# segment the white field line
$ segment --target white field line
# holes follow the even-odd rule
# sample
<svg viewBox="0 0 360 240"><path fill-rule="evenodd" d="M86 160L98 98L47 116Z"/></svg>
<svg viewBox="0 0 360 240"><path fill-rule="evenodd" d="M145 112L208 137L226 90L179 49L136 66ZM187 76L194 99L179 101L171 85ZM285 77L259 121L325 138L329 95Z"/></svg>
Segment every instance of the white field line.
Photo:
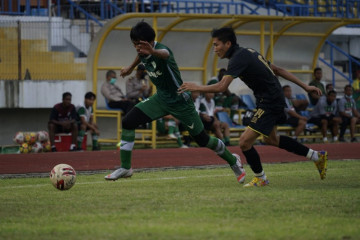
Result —
<svg viewBox="0 0 360 240"><path fill-rule="evenodd" d="M161 181L174 180L192 179L197 178L209 178L224 177L233 176L233 174L228 173L230 174L214 175L208 175L192 176L170 177L151 178L133 179L129 180L131 179L118 180L117 182L123 184L135 182ZM29 188L37 188L47 186L49 186L50 182L46 184L31 184L27 185L11 186L0 187L0 191L2 189L8 189ZM314 170L301 170L295 169L292 171L286 171L274 172L266 175L270 176L280 175L285 173L298 172L314 172L314 174L317 174L315 167ZM78 185L99 184L103 184L107 182L114 182L112 181L102 180L104 181L79 182L75 184ZM332 171L339 170L336 168L331 168L333 169L329 169ZM343 169L345 168L340 168Z"/></svg>

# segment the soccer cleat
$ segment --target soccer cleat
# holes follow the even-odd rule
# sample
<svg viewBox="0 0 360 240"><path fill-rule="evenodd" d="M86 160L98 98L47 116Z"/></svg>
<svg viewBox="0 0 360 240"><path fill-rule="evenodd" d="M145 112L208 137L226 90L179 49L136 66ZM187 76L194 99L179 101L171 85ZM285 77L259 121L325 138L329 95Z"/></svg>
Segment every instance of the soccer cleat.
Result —
<svg viewBox="0 0 360 240"><path fill-rule="evenodd" d="M175 134L171 133L172 134L168 134L168 139L177 139L178 138Z"/></svg>
<svg viewBox="0 0 360 240"><path fill-rule="evenodd" d="M104 177L106 181L107 180L112 180L114 181L120 178L128 178L132 176L133 175L133 171L132 168L128 169L123 168L119 168L112 173Z"/></svg>
<svg viewBox="0 0 360 240"><path fill-rule="evenodd" d="M262 187L268 185L269 185L269 181L267 180L265 180L260 177L254 177L252 181L244 185L244 187Z"/></svg>
<svg viewBox="0 0 360 240"><path fill-rule="evenodd" d="M325 151L322 151L318 152L319 160L314 162L314 163L318 170L320 175L320 177L322 180L325 179L326 175L327 167L327 163L328 159L327 152Z"/></svg>
<svg viewBox="0 0 360 240"><path fill-rule="evenodd" d="M241 161L240 156L236 154L231 154L237 158L236 162L231 168L233 171L236 177L238 182L240 183L244 183L246 174L245 170L242 165Z"/></svg>

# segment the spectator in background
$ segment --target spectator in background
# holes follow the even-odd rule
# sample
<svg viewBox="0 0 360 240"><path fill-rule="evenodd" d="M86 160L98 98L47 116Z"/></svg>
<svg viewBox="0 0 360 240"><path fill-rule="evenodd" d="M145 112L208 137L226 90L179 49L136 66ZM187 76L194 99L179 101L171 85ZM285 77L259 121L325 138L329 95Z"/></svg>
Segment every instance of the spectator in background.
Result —
<svg viewBox="0 0 360 240"><path fill-rule="evenodd" d="M151 92L151 88L149 86L149 82L148 77L146 73L145 68L143 64L139 64L137 67L136 74L128 79L126 83L126 94L127 98L131 100L135 103L137 103L149 97Z"/></svg>
<svg viewBox="0 0 360 240"><path fill-rule="evenodd" d="M117 80L116 75L116 74L113 70L109 70L106 74L106 82L104 82L101 88L101 92L108 102L108 106L111 108L120 108L124 112L124 116L133 108L135 104L131 101L126 98L122 91L120 87L119 87L115 84Z"/></svg>
<svg viewBox="0 0 360 240"><path fill-rule="evenodd" d="M333 86L333 84L329 83L330 84L326 84L325 89L326 93L327 93L332 90L335 90Z"/></svg>
<svg viewBox="0 0 360 240"><path fill-rule="evenodd" d="M344 136L347 126L350 125L350 128L351 142L356 142L357 140L355 137L355 127L357 122L359 121L360 115L356 108L356 104L353 98L352 97L352 86L350 85L346 85L344 89L344 97L339 100L338 104L340 117L342 118L342 120L340 132L339 141L344 142L345 142Z"/></svg>
<svg viewBox="0 0 360 240"><path fill-rule="evenodd" d="M321 82L322 76L322 69L318 67L319 68L315 68L313 73L314 77L314 80L309 83L309 86L314 86L320 89L323 95L326 95L326 92L324 86ZM312 105L316 105L321 96L320 96L314 92L310 92L309 94L308 92L310 102Z"/></svg>
<svg viewBox="0 0 360 240"><path fill-rule="evenodd" d="M360 110L360 70L358 70L356 74L357 78L353 80L352 86L354 91L353 92L353 99L355 100L356 106L357 109Z"/></svg>
<svg viewBox="0 0 360 240"><path fill-rule="evenodd" d="M230 146L230 131L229 127L227 123L221 122L215 117L216 111L220 111L215 109L215 103L213 99L214 97L214 93L205 93L205 97L200 101L200 117L203 123L205 129L213 131L215 136L223 141L226 146Z"/></svg>
<svg viewBox="0 0 360 240"><path fill-rule="evenodd" d="M337 138L339 125L341 122L341 118L337 117L336 115L338 107L337 108L336 93L333 89L327 93L326 98L320 98L316 105L311 113L310 118L308 122L316 124L321 130L323 137L323 142L328 142L327 135L327 130L329 127L332 131L333 140L334 142L338 141L338 136Z"/></svg>
<svg viewBox="0 0 360 240"><path fill-rule="evenodd" d="M51 152L57 152L56 148L54 138L55 140L55 133L72 133L72 143L69 150L72 151L76 151L77 149L76 145L78 134L77 119L77 115L75 107L72 103L71 105L72 96L70 92L65 92L62 96L62 102L57 104L53 107L51 111L49 120L48 125L49 136L51 145Z"/></svg>
<svg viewBox="0 0 360 240"><path fill-rule="evenodd" d="M78 129L79 127L78 140L77 145L78 149L81 149L82 144L84 137L84 136L88 130L91 132L92 138L92 149L93 151L100 150L100 148L98 144L98 138L100 134L97 124L93 122L93 104L96 98L96 95L92 92L87 92L85 95L85 99L83 105L77 106L77 111L79 118Z"/></svg>
<svg viewBox="0 0 360 240"><path fill-rule="evenodd" d="M292 95L292 91L290 85L286 85L282 88L284 93L286 106L285 107L285 111L287 118L286 123L290 125L295 128L295 134L294 139L298 139L297 138L303 130L304 131L308 119L306 117L302 116L296 112L293 102Z"/></svg>

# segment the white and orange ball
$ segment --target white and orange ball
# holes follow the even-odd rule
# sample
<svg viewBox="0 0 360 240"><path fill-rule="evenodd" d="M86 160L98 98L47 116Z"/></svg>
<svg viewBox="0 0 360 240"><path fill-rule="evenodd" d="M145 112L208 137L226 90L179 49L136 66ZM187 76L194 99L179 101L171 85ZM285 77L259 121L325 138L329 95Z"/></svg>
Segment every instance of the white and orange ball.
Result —
<svg viewBox="0 0 360 240"><path fill-rule="evenodd" d="M32 152L34 153L38 153L42 152L43 148L42 144L39 142L35 142L32 146Z"/></svg>
<svg viewBox="0 0 360 240"><path fill-rule="evenodd" d="M14 142L21 145L23 142L24 144L25 139L24 134L23 132L17 132L14 137L13 140Z"/></svg>
<svg viewBox="0 0 360 240"><path fill-rule="evenodd" d="M67 164L58 164L51 170L50 175L50 179L52 183L53 186L59 190L67 190L74 186L74 185L76 181L76 173L74 169L74 168Z"/></svg>
<svg viewBox="0 0 360 240"><path fill-rule="evenodd" d="M48 141L49 140L49 136L47 132L45 131L38 131L37 134L37 141L42 142Z"/></svg>

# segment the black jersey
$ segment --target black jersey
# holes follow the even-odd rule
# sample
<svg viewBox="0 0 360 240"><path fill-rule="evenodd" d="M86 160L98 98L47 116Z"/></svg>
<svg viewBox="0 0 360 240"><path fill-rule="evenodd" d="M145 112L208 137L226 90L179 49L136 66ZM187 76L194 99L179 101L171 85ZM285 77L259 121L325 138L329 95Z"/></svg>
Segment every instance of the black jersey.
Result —
<svg viewBox="0 0 360 240"><path fill-rule="evenodd" d="M262 104L275 104L279 107L284 107L285 103L282 88L279 81L275 75L270 67L269 63L265 60L263 56L256 51L252 49L239 47L238 45L235 45L230 48L226 54L226 56L229 60L228 67L225 75L229 75L234 78L239 77L253 92L257 101L257 105Z"/></svg>

